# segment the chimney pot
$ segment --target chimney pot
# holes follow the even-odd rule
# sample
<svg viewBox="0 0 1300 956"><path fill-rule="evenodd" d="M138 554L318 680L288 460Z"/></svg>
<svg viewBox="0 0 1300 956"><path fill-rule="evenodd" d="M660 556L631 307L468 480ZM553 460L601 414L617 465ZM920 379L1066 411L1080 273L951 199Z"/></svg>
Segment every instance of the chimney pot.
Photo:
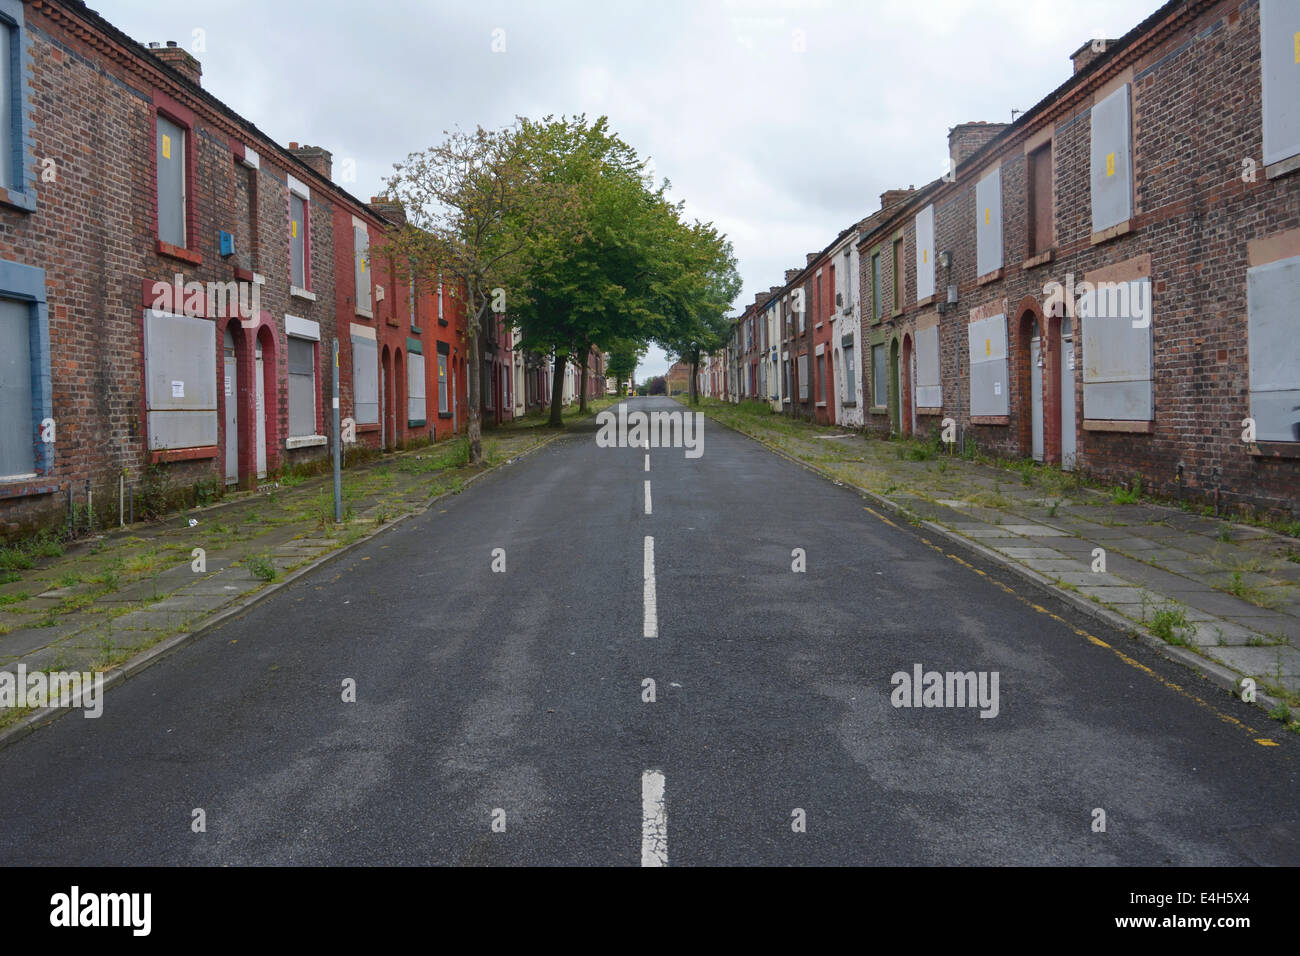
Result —
<svg viewBox="0 0 1300 956"><path fill-rule="evenodd" d="M186 50L179 47L176 41L167 41L165 46L157 42L152 42L145 48L161 61L179 72L196 85L201 85L202 68L199 60Z"/></svg>

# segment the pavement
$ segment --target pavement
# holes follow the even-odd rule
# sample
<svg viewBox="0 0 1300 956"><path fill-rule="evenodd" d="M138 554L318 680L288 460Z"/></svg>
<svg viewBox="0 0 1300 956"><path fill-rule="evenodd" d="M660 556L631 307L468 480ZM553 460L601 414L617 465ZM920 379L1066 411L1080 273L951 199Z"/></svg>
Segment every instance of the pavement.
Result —
<svg viewBox="0 0 1300 956"><path fill-rule="evenodd" d="M1295 804L1300 739L1261 712L972 548L961 548L711 421L698 459L674 448L598 447L591 421L309 571L109 690L96 720L70 713L0 749L0 864L248 864L671 865L728 864L1295 864L1300 861L1300 815ZM930 682L913 698L898 689L915 669L963 675L997 694L979 707ZM637 399L633 411L681 411L666 399Z"/></svg>
<svg viewBox="0 0 1300 956"><path fill-rule="evenodd" d="M256 493L235 493L222 502L80 540L12 575L16 579L0 585L0 674L43 671L103 673L112 680L188 640L201 628L260 599L289 578L420 510L442 495L458 492L489 468L509 465L554 436L535 417L484 433L485 464L467 467L463 439L380 455L344 471L345 521L335 525L331 476L288 477L265 482ZM0 708L0 742L44 715L24 708Z"/></svg>
<svg viewBox="0 0 1300 956"><path fill-rule="evenodd" d="M1212 509L1174 506L1088 486L1058 469L1028 464L967 461L915 441L881 441L846 429L813 425L708 401L701 407L707 413L838 481L866 492L910 519L941 528L1018 570L1117 626L1158 637L1170 656L1240 689L1242 678L1252 678L1268 706L1300 707L1300 538L1213 516Z"/></svg>

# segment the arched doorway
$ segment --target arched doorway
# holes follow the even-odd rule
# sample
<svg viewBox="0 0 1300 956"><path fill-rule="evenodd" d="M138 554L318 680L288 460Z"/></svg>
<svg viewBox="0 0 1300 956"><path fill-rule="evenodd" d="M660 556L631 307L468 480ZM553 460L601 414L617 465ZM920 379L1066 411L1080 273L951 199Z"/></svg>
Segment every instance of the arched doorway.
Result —
<svg viewBox="0 0 1300 956"><path fill-rule="evenodd" d="M392 379L392 353L386 344L381 351L379 393L380 407L379 411L380 429L380 439L379 446L380 450L387 450L392 440L392 428L390 422L392 403L389 392Z"/></svg>
<svg viewBox="0 0 1300 956"><path fill-rule="evenodd" d="M239 354L244 345L243 329L238 322L227 322L223 338L224 352L223 387L222 392L224 433L224 478L227 485L238 484L240 477L240 423L242 417L240 413L240 396L247 393L247 386L243 379Z"/></svg>
<svg viewBox="0 0 1300 956"><path fill-rule="evenodd" d="M906 435L914 435L916 423L914 391L914 351L912 338L911 334L904 334L902 349L901 373L902 383L901 387L902 405L901 412L902 432Z"/></svg>
<svg viewBox="0 0 1300 956"><path fill-rule="evenodd" d="M889 354L889 401L891 428L891 434L897 435L902 433L901 422L900 367L901 363L900 348L898 338L891 339Z"/></svg>
<svg viewBox="0 0 1300 956"><path fill-rule="evenodd" d="M272 414L274 408L278 408L277 393L277 356L274 333L270 327L264 324L258 330L254 345L253 368L254 393L253 398L254 446L255 475L257 479L265 478L274 463L268 450L274 442L277 432Z"/></svg>

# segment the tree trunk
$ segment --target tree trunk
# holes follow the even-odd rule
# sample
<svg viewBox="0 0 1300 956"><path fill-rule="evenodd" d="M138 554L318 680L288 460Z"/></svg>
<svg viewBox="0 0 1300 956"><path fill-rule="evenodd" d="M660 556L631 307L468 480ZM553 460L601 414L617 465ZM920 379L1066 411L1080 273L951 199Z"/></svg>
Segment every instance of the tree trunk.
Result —
<svg viewBox="0 0 1300 956"><path fill-rule="evenodd" d="M697 405L699 400L697 385L699 358L698 352L692 355L690 366L690 378L688 390L690 405Z"/></svg>
<svg viewBox="0 0 1300 956"><path fill-rule="evenodd" d="M583 358L580 381L580 414L586 414L588 410L587 398L588 384L588 361L590 354L590 345L583 354Z"/></svg>
<svg viewBox="0 0 1300 956"><path fill-rule="evenodd" d="M562 410L563 389L564 385L565 361L556 350L553 366L552 398L548 425L552 427L563 427Z"/></svg>
<svg viewBox="0 0 1300 956"><path fill-rule="evenodd" d="M474 290L467 284L468 305L467 314L469 321L467 349L468 353L467 370L467 387L469 464L478 464L482 459L481 398L480 378L481 369L479 325L481 317L474 306Z"/></svg>

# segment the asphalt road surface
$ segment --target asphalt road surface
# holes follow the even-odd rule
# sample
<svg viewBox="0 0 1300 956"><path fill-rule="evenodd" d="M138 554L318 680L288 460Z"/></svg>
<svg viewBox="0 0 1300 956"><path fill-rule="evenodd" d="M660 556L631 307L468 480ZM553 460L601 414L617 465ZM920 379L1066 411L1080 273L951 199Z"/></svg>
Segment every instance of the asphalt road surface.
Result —
<svg viewBox="0 0 1300 956"><path fill-rule="evenodd" d="M0 864L598 864L1297 864L1297 742L1274 721L999 569L907 525L882 522L863 498L711 422L698 459L672 448L600 448L591 423L324 566L107 693L101 719L68 715L0 752ZM893 707L894 674L930 671L998 675L997 707ZM667 399L637 399L632 410L682 410ZM496 548L505 549L505 572L491 570ZM344 681L355 680L356 702L344 702ZM806 572L791 570L803 548Z"/></svg>

